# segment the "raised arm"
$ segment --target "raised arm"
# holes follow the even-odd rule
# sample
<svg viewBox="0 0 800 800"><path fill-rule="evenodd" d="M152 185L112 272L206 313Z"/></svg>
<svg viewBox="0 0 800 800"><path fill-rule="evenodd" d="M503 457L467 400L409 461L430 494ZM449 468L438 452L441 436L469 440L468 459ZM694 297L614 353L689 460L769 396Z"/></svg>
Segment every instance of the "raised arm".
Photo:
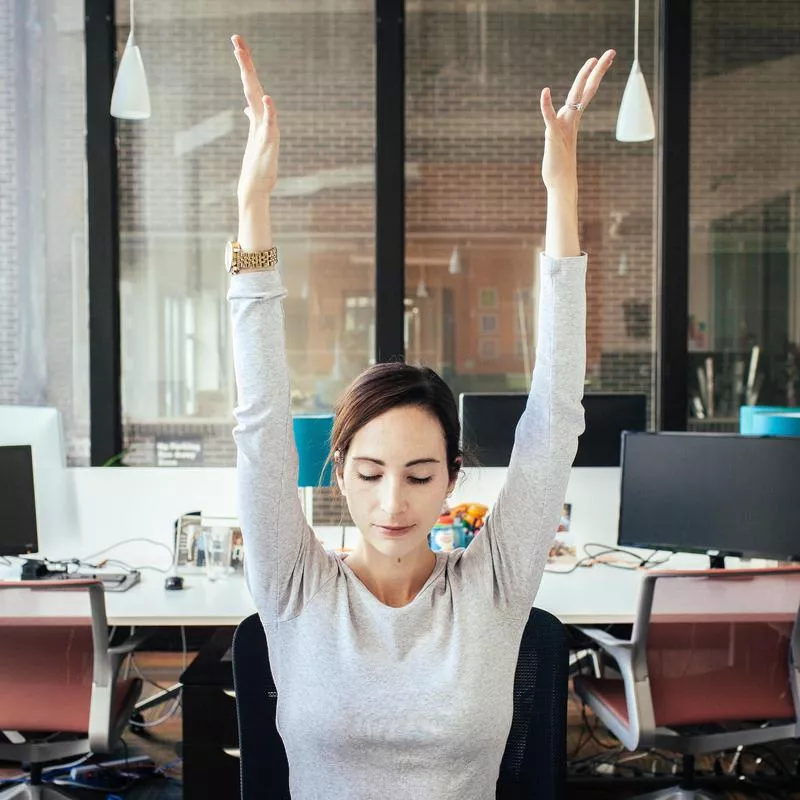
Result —
<svg viewBox="0 0 800 800"><path fill-rule="evenodd" d="M332 572L332 564L307 524L300 504L297 485L298 463L292 428L289 375L286 356L282 302L285 292L277 270L268 269L232 275L228 294L232 313L234 362L237 388L236 424L238 505L245 546L245 563L249 588L265 622L276 622L297 615ZM270 212L271 193L277 180L280 133L273 99L264 94L244 39L234 35L232 42L240 68L250 125L238 187L239 226L238 243L245 253L268 251L273 245Z"/></svg>
<svg viewBox="0 0 800 800"><path fill-rule="evenodd" d="M526 619L537 590L564 499L579 436L584 427L582 401L586 358L586 300L585 291L586 255L581 253L578 232L577 138L581 115L595 93L615 54L611 49L600 58L589 59L577 75L564 106L556 114L548 88L541 92L541 111L546 126L542 176L548 193L545 251L540 258L540 289L536 359L529 399L516 431L515 442L505 482L484 528L464 554L465 568L473 570L487 586L496 603L511 614Z"/></svg>

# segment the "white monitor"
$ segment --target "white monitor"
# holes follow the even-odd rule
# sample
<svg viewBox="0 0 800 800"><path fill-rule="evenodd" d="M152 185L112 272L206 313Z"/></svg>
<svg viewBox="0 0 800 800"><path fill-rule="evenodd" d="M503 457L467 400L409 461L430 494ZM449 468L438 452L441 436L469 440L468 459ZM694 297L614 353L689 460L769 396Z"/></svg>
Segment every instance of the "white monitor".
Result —
<svg viewBox="0 0 800 800"><path fill-rule="evenodd" d="M77 556L78 526L76 502L67 468L60 413L56 408L27 406L0 405L0 445L31 445L32 451L37 527L40 552L49 558Z"/></svg>

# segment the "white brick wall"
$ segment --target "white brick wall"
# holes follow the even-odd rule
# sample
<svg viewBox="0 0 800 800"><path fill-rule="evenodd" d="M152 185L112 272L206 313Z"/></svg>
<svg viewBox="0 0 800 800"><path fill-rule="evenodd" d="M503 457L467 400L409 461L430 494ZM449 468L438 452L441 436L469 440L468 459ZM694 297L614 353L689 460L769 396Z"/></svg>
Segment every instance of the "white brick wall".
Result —
<svg viewBox="0 0 800 800"><path fill-rule="evenodd" d="M18 339L17 236L17 201L18 193L17 170L17 118L14 112L16 99L15 88L16 64L14 0L0 0L0 403L18 403Z"/></svg>

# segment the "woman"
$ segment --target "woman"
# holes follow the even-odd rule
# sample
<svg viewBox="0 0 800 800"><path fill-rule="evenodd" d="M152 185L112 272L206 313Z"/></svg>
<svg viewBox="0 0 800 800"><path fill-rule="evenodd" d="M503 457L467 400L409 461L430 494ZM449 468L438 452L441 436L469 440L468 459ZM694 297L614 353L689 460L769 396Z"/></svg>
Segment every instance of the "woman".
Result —
<svg viewBox="0 0 800 800"><path fill-rule="evenodd" d="M248 583L267 633L272 670L278 691L277 723L289 758L291 795L294 799L492 798L512 716L512 688L519 646L559 517L583 419L581 402L585 369L585 258L578 243L576 141L580 117L614 58L613 50L587 62L576 77L566 105L556 114L547 88L540 95L546 130L542 175L548 191L546 245L543 257L537 358L529 402L521 419L505 485L484 528L467 550L433 553L426 539L460 470L459 426L453 393L433 371L397 364L376 365L358 377L338 404L331 448L337 482L362 536L349 557L323 550L305 521L298 496L281 300L285 293L274 267L269 198L277 178L279 135L275 107L260 85L244 40L234 36L234 51L240 66L250 126L238 191L240 223L238 241L244 253L268 253L250 260L269 266L233 275L230 286L238 394L237 427L239 502L245 545Z"/></svg>

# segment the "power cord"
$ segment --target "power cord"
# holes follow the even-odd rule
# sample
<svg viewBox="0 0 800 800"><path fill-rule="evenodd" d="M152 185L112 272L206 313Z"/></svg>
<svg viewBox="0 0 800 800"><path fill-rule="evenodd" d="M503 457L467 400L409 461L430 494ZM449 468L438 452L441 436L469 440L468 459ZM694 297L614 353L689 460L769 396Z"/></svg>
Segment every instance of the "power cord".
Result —
<svg viewBox="0 0 800 800"><path fill-rule="evenodd" d="M673 554L670 553L656 561L655 556L663 551L655 550L648 556L644 557L624 548L590 542L583 545L584 556L565 569L555 569L545 567L545 572L564 575L569 574L586 565L600 565L618 569L652 569L669 561ZM613 554L622 554L629 558L628 562L615 562L604 559L601 557ZM601 548L596 552L590 552L588 548Z"/></svg>
<svg viewBox="0 0 800 800"><path fill-rule="evenodd" d="M105 563L114 563L132 570L136 570L151 569L160 572L165 573L169 572L174 561L174 549L162 542L152 539L144 537L135 537L117 542L99 551L83 557L79 561L90 566L98 566L89 563L94 559L119 547L127 544L139 542L144 542L166 549L170 556L169 565L166 569L150 565L132 566L120 560L114 559L106 559Z"/></svg>
<svg viewBox="0 0 800 800"><path fill-rule="evenodd" d="M153 720L146 721L132 717L129 721L130 725L138 730L150 729L164 723L173 717L181 707L182 703L182 687L178 692L172 704L164 714ZM163 687L146 677L139 669L131 652L129 659L129 663L138 676L142 679L166 692L167 687ZM182 645L182 662L183 666L182 671L185 671L187 667L188 649L185 629L182 625L180 629Z"/></svg>

